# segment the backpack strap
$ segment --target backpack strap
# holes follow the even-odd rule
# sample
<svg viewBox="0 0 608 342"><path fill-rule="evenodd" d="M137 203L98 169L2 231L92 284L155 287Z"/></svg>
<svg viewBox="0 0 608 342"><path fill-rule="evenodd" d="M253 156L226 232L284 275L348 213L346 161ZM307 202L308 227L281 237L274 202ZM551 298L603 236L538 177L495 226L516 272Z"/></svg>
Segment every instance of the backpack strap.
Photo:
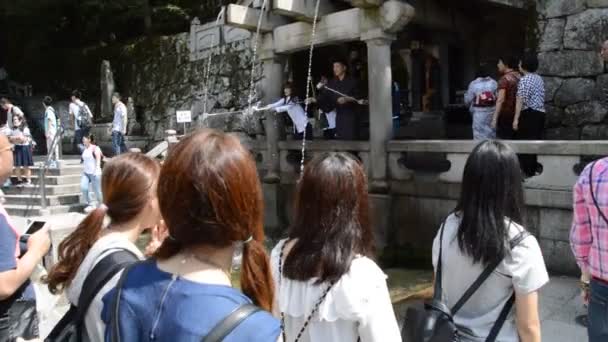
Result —
<svg viewBox="0 0 608 342"><path fill-rule="evenodd" d="M493 342L495 341L511 310L515 301L515 291L505 304L498 317L496 321L492 327L488 336L485 342Z"/></svg>
<svg viewBox="0 0 608 342"><path fill-rule="evenodd" d="M440 246L437 264L437 269L435 277L434 288L434 293L433 298L438 301L441 301L442 297L442 252L443 238L445 227L445 220L440 228L441 232L440 233Z"/></svg>
<svg viewBox="0 0 608 342"><path fill-rule="evenodd" d="M462 307L481 286L493 272L502 261L502 258L493 262L487 266L478 278L474 281L457 302L451 309L452 314L455 315ZM516 236L510 241L510 247L511 249L518 245L522 240L529 236L529 232L524 230Z"/></svg>
<svg viewBox="0 0 608 342"><path fill-rule="evenodd" d="M120 334L120 322L119 318L120 308L120 300L125 282L128 276L129 271L135 266L146 261L137 261L127 266L122 273L117 284L115 288L115 294L112 303L110 307L111 313L110 331L110 335L109 342L120 342L121 339Z"/></svg>
<svg viewBox="0 0 608 342"><path fill-rule="evenodd" d="M202 339L202 342L221 342L227 336L237 327L244 321L251 316L261 310L260 308L252 304L243 304L237 308L214 327L207 336Z"/></svg>

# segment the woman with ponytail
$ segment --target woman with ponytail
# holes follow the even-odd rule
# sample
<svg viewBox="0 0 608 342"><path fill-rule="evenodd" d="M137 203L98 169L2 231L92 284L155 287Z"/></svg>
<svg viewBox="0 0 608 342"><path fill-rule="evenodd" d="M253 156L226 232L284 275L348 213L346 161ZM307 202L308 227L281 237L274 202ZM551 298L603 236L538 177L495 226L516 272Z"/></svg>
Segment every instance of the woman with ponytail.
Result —
<svg viewBox="0 0 608 342"><path fill-rule="evenodd" d="M163 166L158 185L158 194L160 209L169 234L153 258L130 269L117 296L115 289L105 296L103 318L107 325L112 322L112 304L119 300L118 314L115 318L118 326L108 325L107 334L118 329L121 341L201 341L222 321L239 308L252 302L263 310L272 311L273 288L268 256L264 248L263 215L263 197L255 163L250 154L241 144L236 136L211 130L202 130L186 137L173 147ZM268 312L258 311L245 319L222 340L226 342L249 341L276 341L280 334L280 323ZM233 257L240 247L243 251L240 283L243 293L232 287L231 273Z"/></svg>
<svg viewBox="0 0 608 342"><path fill-rule="evenodd" d="M55 294L65 290L67 297L71 304L77 305L87 276L100 261L115 251L124 250L133 254L135 260L144 258L135 243L143 231L158 225L161 221L156 192L160 166L156 161L142 154L128 153L113 159L105 168L103 172L102 182L105 204L94 210L82 221L75 231L59 244L59 261L54 266L48 276L47 281L50 291ZM88 309L85 319L86 341L104 341L105 326L100 318L102 307L102 298L118 281L119 276L117 273L97 294ZM109 225L104 228L104 218L109 217Z"/></svg>

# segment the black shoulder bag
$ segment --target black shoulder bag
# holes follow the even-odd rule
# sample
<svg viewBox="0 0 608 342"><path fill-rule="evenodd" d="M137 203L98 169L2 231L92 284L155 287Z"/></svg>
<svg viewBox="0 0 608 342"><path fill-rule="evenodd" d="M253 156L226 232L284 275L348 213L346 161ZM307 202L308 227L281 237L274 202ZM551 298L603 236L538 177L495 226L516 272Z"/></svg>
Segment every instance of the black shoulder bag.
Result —
<svg viewBox="0 0 608 342"><path fill-rule="evenodd" d="M78 300L78 306L72 305L68 311L57 324L45 340L45 342L72 342L83 341L82 337L86 333L84 327L84 319L91 303L98 293L113 276L128 265L137 261L138 257L132 253L126 250L119 250L106 256L94 266L92 270L84 281L81 294Z"/></svg>
<svg viewBox="0 0 608 342"><path fill-rule="evenodd" d="M402 338L404 342L460 342L457 326L454 322L453 317L480 287L502 261L498 260L487 266L481 274L470 286L451 309L442 301L442 249L445 221L441 227L440 240L440 246L434 288L434 296L430 301L420 302L409 308L406 313L404 325L402 331ZM513 293L504 306L492 328L485 342L494 342L500 331L515 301L515 293ZM510 241L510 249L514 248L530 234L524 230Z"/></svg>
<svg viewBox="0 0 608 342"><path fill-rule="evenodd" d="M208 335L201 339L202 342L220 342L242 323L245 320L261 310L260 308L252 304L243 304L238 307L214 327L208 334ZM112 314L111 321L111 331L110 342L121 342L119 321L120 305L120 300L125 281L130 270L134 266L141 263L136 263L129 266L123 273L116 287L116 292L111 310Z"/></svg>

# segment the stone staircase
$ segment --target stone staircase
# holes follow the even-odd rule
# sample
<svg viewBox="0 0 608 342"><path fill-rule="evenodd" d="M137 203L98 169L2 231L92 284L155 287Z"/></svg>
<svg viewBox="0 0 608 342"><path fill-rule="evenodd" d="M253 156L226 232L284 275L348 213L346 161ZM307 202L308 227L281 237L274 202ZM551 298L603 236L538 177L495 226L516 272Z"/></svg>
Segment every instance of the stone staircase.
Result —
<svg viewBox="0 0 608 342"><path fill-rule="evenodd" d="M62 214L70 212L82 212L84 205L80 204L80 182L82 170L82 166L79 159L75 157L67 156L61 163L60 168L56 169L47 169L45 177L45 198L46 208L43 208L41 198L40 180L38 174L42 161L36 158L35 166L32 169L32 183L35 185L31 187L16 187L4 188L5 200L4 206L8 213L14 216L27 217L33 217L49 215Z"/></svg>

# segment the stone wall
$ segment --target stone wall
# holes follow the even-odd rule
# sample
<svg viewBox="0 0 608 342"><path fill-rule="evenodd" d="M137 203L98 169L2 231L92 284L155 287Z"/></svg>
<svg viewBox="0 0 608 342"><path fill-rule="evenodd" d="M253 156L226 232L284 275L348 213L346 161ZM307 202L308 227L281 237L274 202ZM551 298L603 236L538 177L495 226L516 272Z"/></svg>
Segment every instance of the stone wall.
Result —
<svg viewBox="0 0 608 342"><path fill-rule="evenodd" d="M191 61L188 32L177 35L146 39L124 48L123 55L115 67L123 82L117 85L117 89L133 98L138 119L142 125L144 134L156 141L163 140L165 129L176 129L181 133L183 126L177 124L175 114L176 110L192 110L193 122L189 129L205 126L253 135L261 132L259 121L255 116L236 114L215 115L203 117L205 97L205 74L209 53L213 53L209 77L209 92L206 109L208 113L218 113L239 110L247 107L249 94L252 57L251 39L242 39L200 52L197 60ZM257 83L262 79L261 66L256 69L254 77L257 91L256 100L262 96L261 89L257 89Z"/></svg>
<svg viewBox="0 0 608 342"><path fill-rule="evenodd" d="M608 38L608 0L547 0L539 1L540 27L539 54L540 68L539 72L544 78L546 86L547 126L546 135L548 139L580 139L587 140L608 138L608 111L602 89L608 86L608 76L599 55L600 42Z"/></svg>

